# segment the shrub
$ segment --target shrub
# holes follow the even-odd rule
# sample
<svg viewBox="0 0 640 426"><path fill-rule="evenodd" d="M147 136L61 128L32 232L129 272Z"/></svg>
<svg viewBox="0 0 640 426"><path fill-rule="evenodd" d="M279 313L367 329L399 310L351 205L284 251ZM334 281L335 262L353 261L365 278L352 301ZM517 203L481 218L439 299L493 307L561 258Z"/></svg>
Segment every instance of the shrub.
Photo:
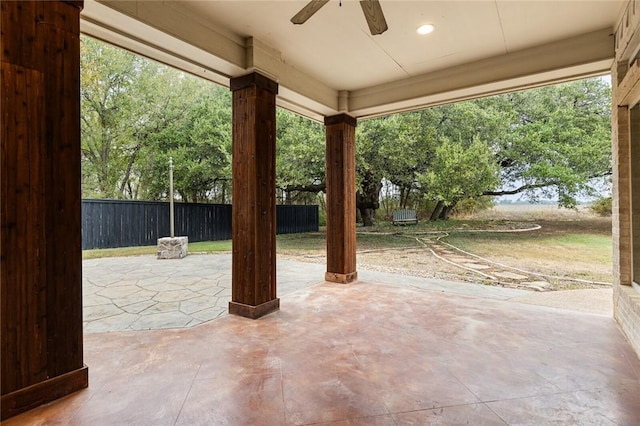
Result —
<svg viewBox="0 0 640 426"><path fill-rule="evenodd" d="M326 226L326 211L324 207L320 205L318 210L319 212L319 226Z"/></svg>
<svg viewBox="0 0 640 426"><path fill-rule="evenodd" d="M453 213L457 216L471 216L480 211L489 209L494 207L495 203L494 198L490 196L479 196L481 197L468 198L457 203L454 209Z"/></svg>
<svg viewBox="0 0 640 426"><path fill-rule="evenodd" d="M417 215L419 219L424 220L428 220L437 203L434 201L424 197L421 202L417 204Z"/></svg>
<svg viewBox="0 0 640 426"><path fill-rule="evenodd" d="M590 207L591 211L596 214L600 216L606 217L607 216L611 216L612 212L612 197L601 197L594 202Z"/></svg>

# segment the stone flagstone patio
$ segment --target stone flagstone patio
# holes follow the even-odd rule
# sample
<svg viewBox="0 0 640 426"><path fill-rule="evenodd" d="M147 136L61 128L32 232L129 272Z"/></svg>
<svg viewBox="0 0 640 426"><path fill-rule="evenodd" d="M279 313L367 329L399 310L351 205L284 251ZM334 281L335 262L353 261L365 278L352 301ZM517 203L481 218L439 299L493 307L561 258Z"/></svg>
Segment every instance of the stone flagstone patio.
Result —
<svg viewBox="0 0 640 426"><path fill-rule="evenodd" d="M154 256L143 256L93 259L83 261L83 301L84 333L114 331L164 329L191 327L226 315L231 297L231 254L202 255L192 254L183 259L159 260ZM374 271L359 268L360 279L398 287L406 287L455 294L549 306L611 316L612 302L611 289L559 291L544 293L494 286L400 275ZM282 296L322 281L325 270L325 264L303 262L279 258L277 262L278 296Z"/></svg>

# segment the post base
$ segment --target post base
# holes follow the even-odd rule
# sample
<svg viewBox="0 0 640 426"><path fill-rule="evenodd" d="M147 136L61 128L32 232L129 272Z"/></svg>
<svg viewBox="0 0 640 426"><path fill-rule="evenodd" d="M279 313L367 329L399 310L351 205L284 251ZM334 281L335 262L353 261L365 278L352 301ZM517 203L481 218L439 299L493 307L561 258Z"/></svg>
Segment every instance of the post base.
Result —
<svg viewBox="0 0 640 426"><path fill-rule="evenodd" d="M229 304L229 313L232 314L252 319L256 319L278 310L280 306L279 304L280 300L277 298L256 306L243 304L238 302L230 301Z"/></svg>
<svg viewBox="0 0 640 426"><path fill-rule="evenodd" d="M358 271L346 274L331 272L325 272L325 281L347 284L352 282L357 281L358 277Z"/></svg>
<svg viewBox="0 0 640 426"><path fill-rule="evenodd" d="M9 418L21 413L75 392L88 387L88 367L85 366L81 368L49 379L44 381L10 393L2 396L0 400L1 410L0 420L4 421Z"/></svg>

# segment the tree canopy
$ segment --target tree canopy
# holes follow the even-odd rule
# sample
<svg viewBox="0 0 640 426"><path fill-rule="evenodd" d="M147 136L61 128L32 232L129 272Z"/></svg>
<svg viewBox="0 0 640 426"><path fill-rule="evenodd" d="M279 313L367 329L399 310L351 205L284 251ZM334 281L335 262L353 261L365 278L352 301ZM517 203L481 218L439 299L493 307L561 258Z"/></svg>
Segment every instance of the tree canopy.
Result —
<svg viewBox="0 0 640 426"><path fill-rule="evenodd" d="M276 151L276 184L281 193L280 199L284 203L304 202L315 198L315 194L325 191L325 165L324 142L324 129L322 125L279 108L277 112Z"/></svg>
<svg viewBox="0 0 640 426"><path fill-rule="evenodd" d="M477 197L483 194L486 189L495 187L499 182L499 166L493 159L491 151L487 143L475 137L469 146L445 140L436 148L432 163L427 172L417 174L418 181L422 184L428 196L438 202L431 217L436 218L442 215L446 218L451 208L464 199Z"/></svg>
<svg viewBox="0 0 640 426"><path fill-rule="evenodd" d="M442 216L431 214L432 218L445 217L456 204L466 198L520 194L534 202L542 195L557 198L560 206L575 207L578 197L595 194L594 179L601 179L611 175L610 122L610 86L604 79L594 78L531 90L463 102L397 115L391 131L378 131L391 121L392 116L363 121L358 133L358 142L377 162L359 158L359 173L373 173L398 187L398 206L406 207L407 190L417 199L424 198L434 201L436 210L444 212ZM371 185L360 187L362 192L372 189ZM373 189L370 198L380 198ZM403 135L400 129L407 129Z"/></svg>
<svg viewBox="0 0 640 426"><path fill-rule="evenodd" d="M173 157L176 165L174 176L176 193L185 201L211 201L230 184L231 112L229 92L221 87L87 37L82 37L81 50L81 121L83 165L83 195L87 197L145 199L164 199L168 190L168 158Z"/></svg>
<svg viewBox="0 0 640 426"><path fill-rule="evenodd" d="M604 80L596 78L537 89L503 96L518 116L512 124L510 133L499 142L497 153L502 169L500 189L495 191L486 190L486 195L501 195L524 192L534 200L537 196L536 189L543 188L546 195L556 195L561 205L569 207L575 206L577 196L593 194L592 179L611 175L610 121L610 87Z"/></svg>
<svg viewBox="0 0 640 426"><path fill-rule="evenodd" d="M365 224L371 224L380 205L382 187L392 196L394 206L403 208L429 205L431 218L445 218L459 202L475 197L520 194L534 201L541 195L556 196L562 206L574 207L579 197L594 193L594 179L604 179L611 173L610 124L610 87L604 79L589 79L360 121L357 130L357 205ZM174 158L175 193L183 202L231 202L231 96L227 89L87 37L81 37L81 110L83 197L163 200L167 197L168 158ZM278 108L277 115L277 184L279 200L284 203L312 203L325 189L324 129L322 125Z"/></svg>

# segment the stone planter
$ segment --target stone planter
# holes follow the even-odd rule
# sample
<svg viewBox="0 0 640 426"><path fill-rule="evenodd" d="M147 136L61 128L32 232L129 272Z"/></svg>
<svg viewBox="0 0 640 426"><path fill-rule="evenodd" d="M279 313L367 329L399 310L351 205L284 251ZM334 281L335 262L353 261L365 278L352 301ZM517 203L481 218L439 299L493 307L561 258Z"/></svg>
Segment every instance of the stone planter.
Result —
<svg viewBox="0 0 640 426"><path fill-rule="evenodd" d="M188 237L184 236L179 237L164 237L158 239L157 248L157 259L183 259L188 253Z"/></svg>

